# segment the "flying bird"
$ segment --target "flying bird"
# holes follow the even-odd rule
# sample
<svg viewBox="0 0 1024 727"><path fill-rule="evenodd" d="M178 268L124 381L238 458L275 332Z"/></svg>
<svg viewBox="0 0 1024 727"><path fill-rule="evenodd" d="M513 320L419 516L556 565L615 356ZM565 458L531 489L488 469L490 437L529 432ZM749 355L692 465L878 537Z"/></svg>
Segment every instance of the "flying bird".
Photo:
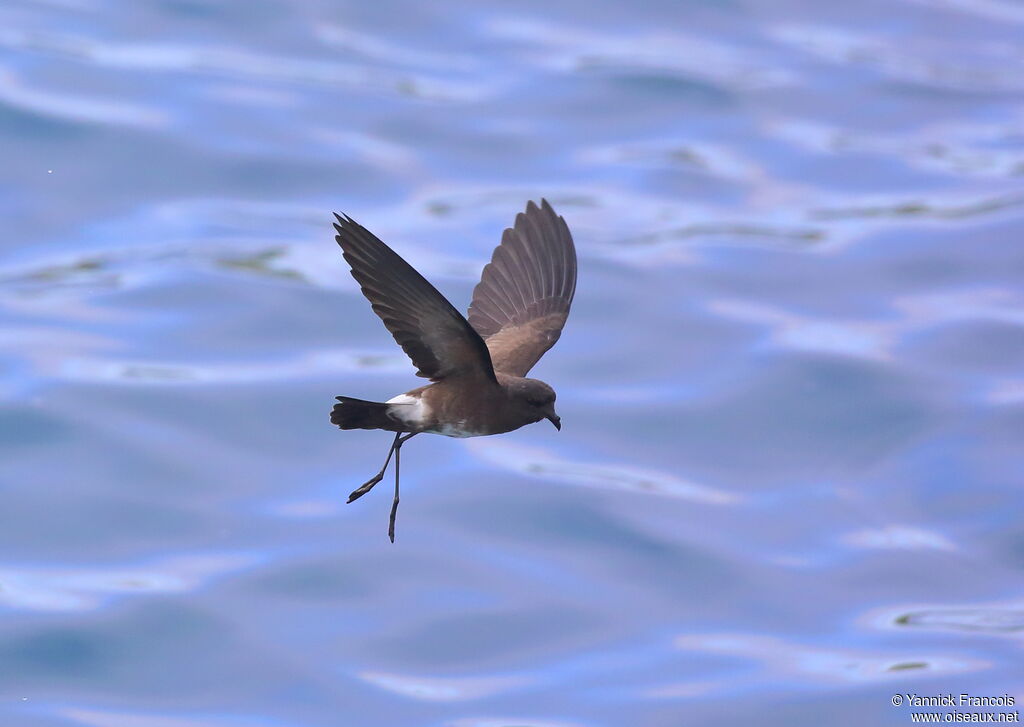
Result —
<svg viewBox="0 0 1024 727"><path fill-rule="evenodd" d="M348 216L335 214L336 239L353 275L372 308L417 368L417 375L433 382L378 403L339 395L330 421L342 429L378 429L396 433L381 470L349 495L348 503L360 498L382 480L393 454L395 461L395 489L389 524L389 538L393 543L398 502L401 445L420 432L461 438L505 433L547 418L559 431L562 425L554 407L556 393L546 382L525 377L541 356L557 342L567 318L576 287L577 263L573 240L565 222L543 198L539 207L531 201L503 236L475 289L466 319L438 290L387 245Z"/></svg>

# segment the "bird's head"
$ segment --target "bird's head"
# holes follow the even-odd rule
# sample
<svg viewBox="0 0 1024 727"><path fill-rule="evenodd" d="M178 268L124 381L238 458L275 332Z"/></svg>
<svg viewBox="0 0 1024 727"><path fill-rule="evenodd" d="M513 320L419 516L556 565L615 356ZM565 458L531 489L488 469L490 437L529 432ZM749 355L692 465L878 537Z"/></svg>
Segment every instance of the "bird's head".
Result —
<svg viewBox="0 0 1024 727"><path fill-rule="evenodd" d="M555 412L554 404L556 397L555 391L545 382L534 379L524 378L519 381L515 391L517 398L527 406L534 417L533 421L538 421L542 419L547 419L560 431L560 419Z"/></svg>

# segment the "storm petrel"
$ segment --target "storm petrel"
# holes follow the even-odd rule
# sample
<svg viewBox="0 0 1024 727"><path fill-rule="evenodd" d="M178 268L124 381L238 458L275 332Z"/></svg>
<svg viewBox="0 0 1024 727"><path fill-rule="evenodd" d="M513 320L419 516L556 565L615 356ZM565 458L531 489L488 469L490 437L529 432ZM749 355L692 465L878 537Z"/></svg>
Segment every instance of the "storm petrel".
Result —
<svg viewBox="0 0 1024 727"><path fill-rule="evenodd" d="M554 410L555 392L548 384L525 375L559 338L574 295L577 273L576 253L568 226L545 199L539 207L531 201L504 234L474 291L467 321L440 292L392 249L348 216L335 215L336 240L357 282L372 308L417 368L417 375L433 382L378 403L338 395L330 421L342 429L380 429L396 433L381 470L349 496L348 503L360 498L382 480L393 454L395 459L395 490L388 533L392 543L399 497L400 448L409 438L423 432L455 437L471 437L505 433L546 418L560 431L560 419Z"/></svg>

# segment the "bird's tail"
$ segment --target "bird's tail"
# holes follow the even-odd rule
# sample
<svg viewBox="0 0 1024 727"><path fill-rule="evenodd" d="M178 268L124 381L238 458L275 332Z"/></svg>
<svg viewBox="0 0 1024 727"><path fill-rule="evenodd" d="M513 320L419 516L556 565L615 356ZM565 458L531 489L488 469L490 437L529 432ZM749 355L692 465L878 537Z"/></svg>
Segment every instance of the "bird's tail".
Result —
<svg viewBox="0 0 1024 727"><path fill-rule="evenodd" d="M399 431L398 424L388 416L389 404L368 401L342 396L336 396L339 403L334 406L331 415L331 422L344 430L357 429L383 429L391 431Z"/></svg>

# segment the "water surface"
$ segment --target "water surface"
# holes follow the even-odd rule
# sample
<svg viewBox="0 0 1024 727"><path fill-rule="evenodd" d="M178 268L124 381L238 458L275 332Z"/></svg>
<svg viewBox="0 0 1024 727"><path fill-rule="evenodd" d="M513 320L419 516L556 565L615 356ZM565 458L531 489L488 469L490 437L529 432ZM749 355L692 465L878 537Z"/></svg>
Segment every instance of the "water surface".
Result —
<svg viewBox="0 0 1024 727"><path fill-rule="evenodd" d="M1024 8L1009 0L812 2L490 3L408 3L9 0L0 7L0 368L0 724L21 727L322 727L338 725L481 727L673 727L684 725L908 725L910 708L891 706L893 693L1024 696L1020 683L1024 398L1024 186ZM332 240L331 211L346 211L395 247L463 309L490 251L526 201L546 196L569 222L581 257L576 305L562 340L534 371L558 390L562 433L542 423L502 437L465 441L425 436L408 444L397 545L387 542L388 486L346 507L346 494L376 470L389 442L383 433L337 432L326 419L336 393L381 400L418 384L411 367L359 294Z"/></svg>

